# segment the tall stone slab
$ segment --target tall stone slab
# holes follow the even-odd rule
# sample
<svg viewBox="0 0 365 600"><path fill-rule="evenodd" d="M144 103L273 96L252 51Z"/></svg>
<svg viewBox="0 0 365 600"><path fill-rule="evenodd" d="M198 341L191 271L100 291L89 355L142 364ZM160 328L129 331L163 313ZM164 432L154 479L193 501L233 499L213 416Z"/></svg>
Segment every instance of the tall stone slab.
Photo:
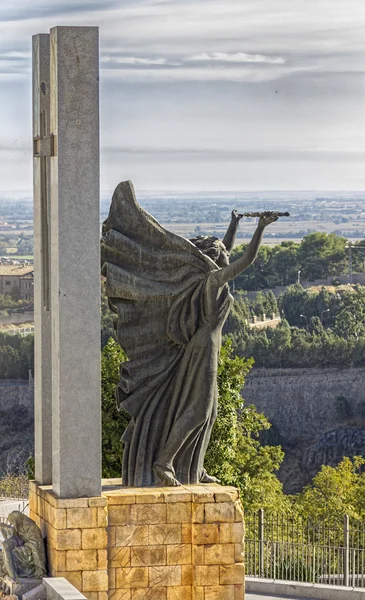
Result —
<svg viewBox="0 0 365 600"><path fill-rule="evenodd" d="M34 180L34 297L35 343L35 480L41 484L49 484L52 480L52 365L51 342L50 271L50 180L49 176L50 158L44 147L45 139L49 139L50 97L50 34L40 34L33 36L33 116L34 162L33 168Z"/></svg>
<svg viewBox="0 0 365 600"><path fill-rule="evenodd" d="M58 498L70 498L99 496L101 492L101 412L100 389L100 274L99 242L100 232L99 203L99 68L98 27L54 27L50 34L50 85L51 93L50 128L54 136L54 155L51 159L51 255L52 369L53 373L52 408L53 489Z"/></svg>

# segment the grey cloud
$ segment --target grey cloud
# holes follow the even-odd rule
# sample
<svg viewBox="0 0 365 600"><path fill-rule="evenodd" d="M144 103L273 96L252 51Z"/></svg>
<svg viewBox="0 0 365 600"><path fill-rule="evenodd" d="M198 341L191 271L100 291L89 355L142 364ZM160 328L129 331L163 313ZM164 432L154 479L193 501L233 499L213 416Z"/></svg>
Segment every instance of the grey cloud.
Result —
<svg viewBox="0 0 365 600"><path fill-rule="evenodd" d="M247 162L282 161L295 162L302 161L325 162L365 162L365 152L357 151L331 151L326 149L313 151L293 150L284 151L275 149L270 149L239 151L226 151L218 149L197 148L171 148L147 147L143 148L130 146L132 147L102 147L102 153L107 155L146 156L151 161L155 160L160 161L161 159L194 161L198 160L221 161L238 161Z"/></svg>

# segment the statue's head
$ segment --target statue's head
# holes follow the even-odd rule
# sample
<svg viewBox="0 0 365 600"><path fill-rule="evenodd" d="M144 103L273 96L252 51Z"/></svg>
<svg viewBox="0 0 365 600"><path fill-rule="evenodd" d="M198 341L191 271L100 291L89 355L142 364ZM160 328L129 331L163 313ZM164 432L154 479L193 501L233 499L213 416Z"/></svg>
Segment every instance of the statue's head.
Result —
<svg viewBox="0 0 365 600"><path fill-rule="evenodd" d="M213 236L198 236L189 240L204 254L210 257L219 267L223 267L229 265L229 254L224 244L217 238Z"/></svg>
<svg viewBox="0 0 365 600"><path fill-rule="evenodd" d="M8 516L8 521L11 526L16 527L16 526L24 516L20 511L14 510L16 511L12 511Z"/></svg>

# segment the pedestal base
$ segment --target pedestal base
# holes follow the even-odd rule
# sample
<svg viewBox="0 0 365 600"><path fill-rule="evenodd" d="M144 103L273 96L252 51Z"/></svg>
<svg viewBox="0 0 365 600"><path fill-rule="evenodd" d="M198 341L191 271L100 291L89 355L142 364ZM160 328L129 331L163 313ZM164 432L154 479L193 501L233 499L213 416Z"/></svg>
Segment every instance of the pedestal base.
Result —
<svg viewBox="0 0 365 600"><path fill-rule="evenodd" d="M39 525L48 539L48 557L51 575L64 577L74 585L90 600L232 600L244 600L243 533L243 513L236 488L215 485L188 485L175 488L122 488L117 480L104 481L102 497L71 500L57 500L50 489L32 484L30 502L31 516Z"/></svg>
<svg viewBox="0 0 365 600"><path fill-rule="evenodd" d="M3 578L4 591L9 595L14 595L21 599L24 594L37 587L41 585L42 580L37 578L21 578L16 582L8 577Z"/></svg>

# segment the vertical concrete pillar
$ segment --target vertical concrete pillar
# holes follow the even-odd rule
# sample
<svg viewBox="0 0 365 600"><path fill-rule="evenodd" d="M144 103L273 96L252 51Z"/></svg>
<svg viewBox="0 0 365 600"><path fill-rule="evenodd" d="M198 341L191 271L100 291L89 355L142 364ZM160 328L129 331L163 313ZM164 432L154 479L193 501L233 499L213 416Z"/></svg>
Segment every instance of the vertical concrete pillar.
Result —
<svg viewBox="0 0 365 600"><path fill-rule="evenodd" d="M50 199L49 158L40 146L49 133L50 95L50 34L40 34L33 36L33 113L34 163L33 167L34 188L33 192L34 200L34 311L35 331L34 376L35 446L35 480L41 484L50 484L52 480L52 367L51 344L50 270Z"/></svg>
<svg viewBox="0 0 365 600"><path fill-rule="evenodd" d="M100 270L99 247L100 228L99 215L99 70L98 27L54 27L50 34L51 131L54 135L54 156L51 160L51 278L53 396L52 407L53 489L60 498L75 498L83 496L98 496L101 492L101 413L100 390Z"/></svg>

